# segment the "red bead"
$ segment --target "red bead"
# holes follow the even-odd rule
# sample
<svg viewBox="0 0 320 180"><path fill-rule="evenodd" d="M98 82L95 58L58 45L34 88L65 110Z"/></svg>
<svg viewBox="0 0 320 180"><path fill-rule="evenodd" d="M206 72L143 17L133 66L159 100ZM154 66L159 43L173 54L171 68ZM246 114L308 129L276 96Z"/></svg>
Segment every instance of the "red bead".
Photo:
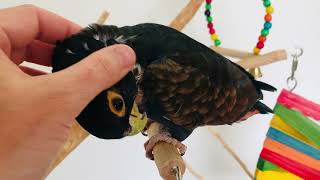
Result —
<svg viewBox="0 0 320 180"><path fill-rule="evenodd" d="M215 34L215 32L216 32L214 28L210 28L209 32L211 33L209 34Z"/></svg>
<svg viewBox="0 0 320 180"><path fill-rule="evenodd" d="M264 18L266 20L264 21L270 22L272 19L272 15L270 14L266 14Z"/></svg>
<svg viewBox="0 0 320 180"><path fill-rule="evenodd" d="M206 0L206 3L209 4L213 1L211 0Z"/></svg>
<svg viewBox="0 0 320 180"><path fill-rule="evenodd" d="M211 23L208 23L208 28L212 29L213 27L213 23L209 22Z"/></svg>
<svg viewBox="0 0 320 180"><path fill-rule="evenodd" d="M260 49L262 49L264 47L264 43L260 41L258 42L256 47Z"/></svg>
<svg viewBox="0 0 320 180"><path fill-rule="evenodd" d="M265 42L266 40L266 36L261 36L263 35L259 36L259 41L261 42Z"/></svg>

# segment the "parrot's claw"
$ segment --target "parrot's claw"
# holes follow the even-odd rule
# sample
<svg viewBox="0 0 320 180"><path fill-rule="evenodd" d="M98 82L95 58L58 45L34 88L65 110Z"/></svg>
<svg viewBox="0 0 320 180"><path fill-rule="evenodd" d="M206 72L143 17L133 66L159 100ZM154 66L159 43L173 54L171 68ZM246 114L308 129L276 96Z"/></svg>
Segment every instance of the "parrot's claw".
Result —
<svg viewBox="0 0 320 180"><path fill-rule="evenodd" d="M179 151L180 155L182 156L185 154L187 147L182 143L175 139L171 137L169 133L162 133L155 135L150 138L147 142L146 141L144 145L146 152L146 157L152 160L154 159L153 153L153 149L156 145L157 143L161 141L171 144L176 147Z"/></svg>

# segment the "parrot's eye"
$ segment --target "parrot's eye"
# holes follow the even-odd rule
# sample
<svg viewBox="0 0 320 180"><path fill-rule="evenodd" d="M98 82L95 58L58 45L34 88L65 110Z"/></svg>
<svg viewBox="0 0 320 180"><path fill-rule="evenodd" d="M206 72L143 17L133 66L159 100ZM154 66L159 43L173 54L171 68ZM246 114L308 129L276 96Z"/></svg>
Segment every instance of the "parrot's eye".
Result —
<svg viewBox="0 0 320 180"><path fill-rule="evenodd" d="M112 104L115 109L115 110L120 111L122 110L124 104L122 100L123 99L118 98L114 98L113 100L112 98Z"/></svg>
<svg viewBox="0 0 320 180"><path fill-rule="evenodd" d="M125 106L123 97L118 93L110 90L111 91L107 91L107 96L108 104L110 111L116 115L116 116L120 117L124 117L125 115L125 111L126 107Z"/></svg>

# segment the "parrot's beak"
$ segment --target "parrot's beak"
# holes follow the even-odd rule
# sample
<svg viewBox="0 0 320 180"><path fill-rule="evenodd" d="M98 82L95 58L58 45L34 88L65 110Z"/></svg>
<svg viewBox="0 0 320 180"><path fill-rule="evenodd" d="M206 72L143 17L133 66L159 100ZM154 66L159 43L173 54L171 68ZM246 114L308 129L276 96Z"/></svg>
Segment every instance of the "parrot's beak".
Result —
<svg viewBox="0 0 320 180"><path fill-rule="evenodd" d="M127 135L130 136L136 135L137 134L144 130L145 127L147 123L148 118L147 117L146 113L141 114L139 111L137 104L134 101L133 107L131 111L130 117L129 119L129 123L131 127L131 128Z"/></svg>

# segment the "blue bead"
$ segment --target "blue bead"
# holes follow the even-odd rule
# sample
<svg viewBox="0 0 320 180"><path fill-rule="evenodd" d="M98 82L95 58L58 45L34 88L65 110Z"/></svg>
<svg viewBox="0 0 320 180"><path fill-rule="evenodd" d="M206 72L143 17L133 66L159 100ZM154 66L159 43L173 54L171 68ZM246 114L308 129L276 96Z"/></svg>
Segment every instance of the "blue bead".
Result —
<svg viewBox="0 0 320 180"><path fill-rule="evenodd" d="M272 27L272 23L270 22L265 22L264 27L264 29L270 29Z"/></svg>

